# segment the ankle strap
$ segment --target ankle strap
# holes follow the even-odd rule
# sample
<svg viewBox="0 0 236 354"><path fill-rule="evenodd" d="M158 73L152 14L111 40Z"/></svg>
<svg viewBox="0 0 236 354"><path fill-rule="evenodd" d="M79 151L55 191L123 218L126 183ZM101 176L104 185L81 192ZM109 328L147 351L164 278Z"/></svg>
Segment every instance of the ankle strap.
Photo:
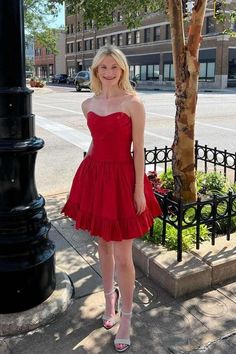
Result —
<svg viewBox="0 0 236 354"><path fill-rule="evenodd" d="M106 293L104 291L104 295L107 296L108 296L114 293L116 290L114 287L110 292Z"/></svg>

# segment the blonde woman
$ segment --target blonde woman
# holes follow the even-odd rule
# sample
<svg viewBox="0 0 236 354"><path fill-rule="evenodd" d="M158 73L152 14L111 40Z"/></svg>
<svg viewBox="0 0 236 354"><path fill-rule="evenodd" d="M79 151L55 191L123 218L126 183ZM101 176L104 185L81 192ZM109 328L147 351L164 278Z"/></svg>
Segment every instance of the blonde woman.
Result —
<svg viewBox="0 0 236 354"><path fill-rule="evenodd" d="M106 330L112 328L116 322L116 312L121 298L122 304L119 328L114 343L117 352L124 352L130 347L130 330L135 274L132 256L132 240L145 234L153 223L153 218L161 214L160 208L153 194L151 186L144 172L144 135L145 113L143 104L131 86L129 80L129 71L126 57L116 46L106 46L99 49L93 61L91 69L91 88L95 95L81 103L92 137L92 142L86 157L80 165L73 181L69 198L63 209L64 213L75 220L77 228L88 230L91 235L98 236L98 248L105 298L105 311L103 317L103 325ZM115 272L119 289L114 286L114 276ZM131 156L131 143L133 152Z"/></svg>

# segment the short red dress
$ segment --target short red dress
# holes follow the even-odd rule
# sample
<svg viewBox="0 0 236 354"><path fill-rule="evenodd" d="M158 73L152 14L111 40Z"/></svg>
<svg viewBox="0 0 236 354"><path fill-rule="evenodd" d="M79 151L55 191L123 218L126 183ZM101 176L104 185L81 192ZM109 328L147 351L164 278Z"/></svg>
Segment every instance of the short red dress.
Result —
<svg viewBox="0 0 236 354"><path fill-rule="evenodd" d="M124 112L117 112L104 116L99 115L91 111L87 117L87 123L93 139L93 147L91 153L87 155L80 165L74 177L69 197L62 211L67 216L75 220L75 227L89 231L91 235L101 237L107 241L120 241L134 238L141 237L149 230L153 223L153 218L161 215L161 209L153 193L151 185L146 175L144 175L144 189L146 200L146 209L141 215L137 215L134 203L135 175L134 161L131 155L132 131L132 122L130 117Z"/></svg>

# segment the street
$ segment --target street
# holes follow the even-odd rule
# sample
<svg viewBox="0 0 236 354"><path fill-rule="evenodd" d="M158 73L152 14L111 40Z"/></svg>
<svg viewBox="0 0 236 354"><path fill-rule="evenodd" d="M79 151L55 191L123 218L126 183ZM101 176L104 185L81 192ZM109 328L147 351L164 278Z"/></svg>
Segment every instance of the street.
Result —
<svg viewBox="0 0 236 354"><path fill-rule="evenodd" d="M45 196L69 191L73 176L83 156L83 151L87 149L91 140L84 116L81 110L81 102L92 95L89 91L76 92L73 86L69 87L51 86L45 89L37 89L33 95L33 112L36 116L36 136L44 139L45 147L38 153L36 163L36 184L39 193ZM201 144L232 152L236 152L236 142L235 138L236 128L236 91L229 91L223 93L215 92L209 93L205 92L199 93L196 120L196 131L195 138ZM147 92L138 92L145 105L146 113L145 148L171 146L174 133L175 99L174 92L153 91Z"/></svg>

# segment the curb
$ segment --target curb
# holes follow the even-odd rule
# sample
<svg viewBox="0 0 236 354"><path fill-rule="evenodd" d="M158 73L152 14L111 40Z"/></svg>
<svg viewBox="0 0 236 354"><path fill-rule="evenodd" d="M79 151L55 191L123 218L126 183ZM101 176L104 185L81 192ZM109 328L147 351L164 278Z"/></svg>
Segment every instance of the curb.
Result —
<svg viewBox="0 0 236 354"><path fill-rule="evenodd" d="M73 290L69 277L64 273L58 269L56 269L56 287L54 291L49 298L42 303L35 307L25 311L15 313L5 314L0 314L0 336L12 336L17 335L31 331L41 326L45 325L54 320L57 316L65 311L71 303L71 299Z"/></svg>
<svg viewBox="0 0 236 354"><path fill-rule="evenodd" d="M188 252L183 252L183 258L181 262L176 261L176 251L169 251L162 246L143 241L138 239L134 240L133 249L134 262L141 270L145 275L166 290L175 299L195 292L201 290L211 289L218 284L235 279L236 275L236 240L233 240L233 233L231 243L223 236L216 239L216 245L212 247L211 242L207 241L202 244L200 250L192 250Z"/></svg>

